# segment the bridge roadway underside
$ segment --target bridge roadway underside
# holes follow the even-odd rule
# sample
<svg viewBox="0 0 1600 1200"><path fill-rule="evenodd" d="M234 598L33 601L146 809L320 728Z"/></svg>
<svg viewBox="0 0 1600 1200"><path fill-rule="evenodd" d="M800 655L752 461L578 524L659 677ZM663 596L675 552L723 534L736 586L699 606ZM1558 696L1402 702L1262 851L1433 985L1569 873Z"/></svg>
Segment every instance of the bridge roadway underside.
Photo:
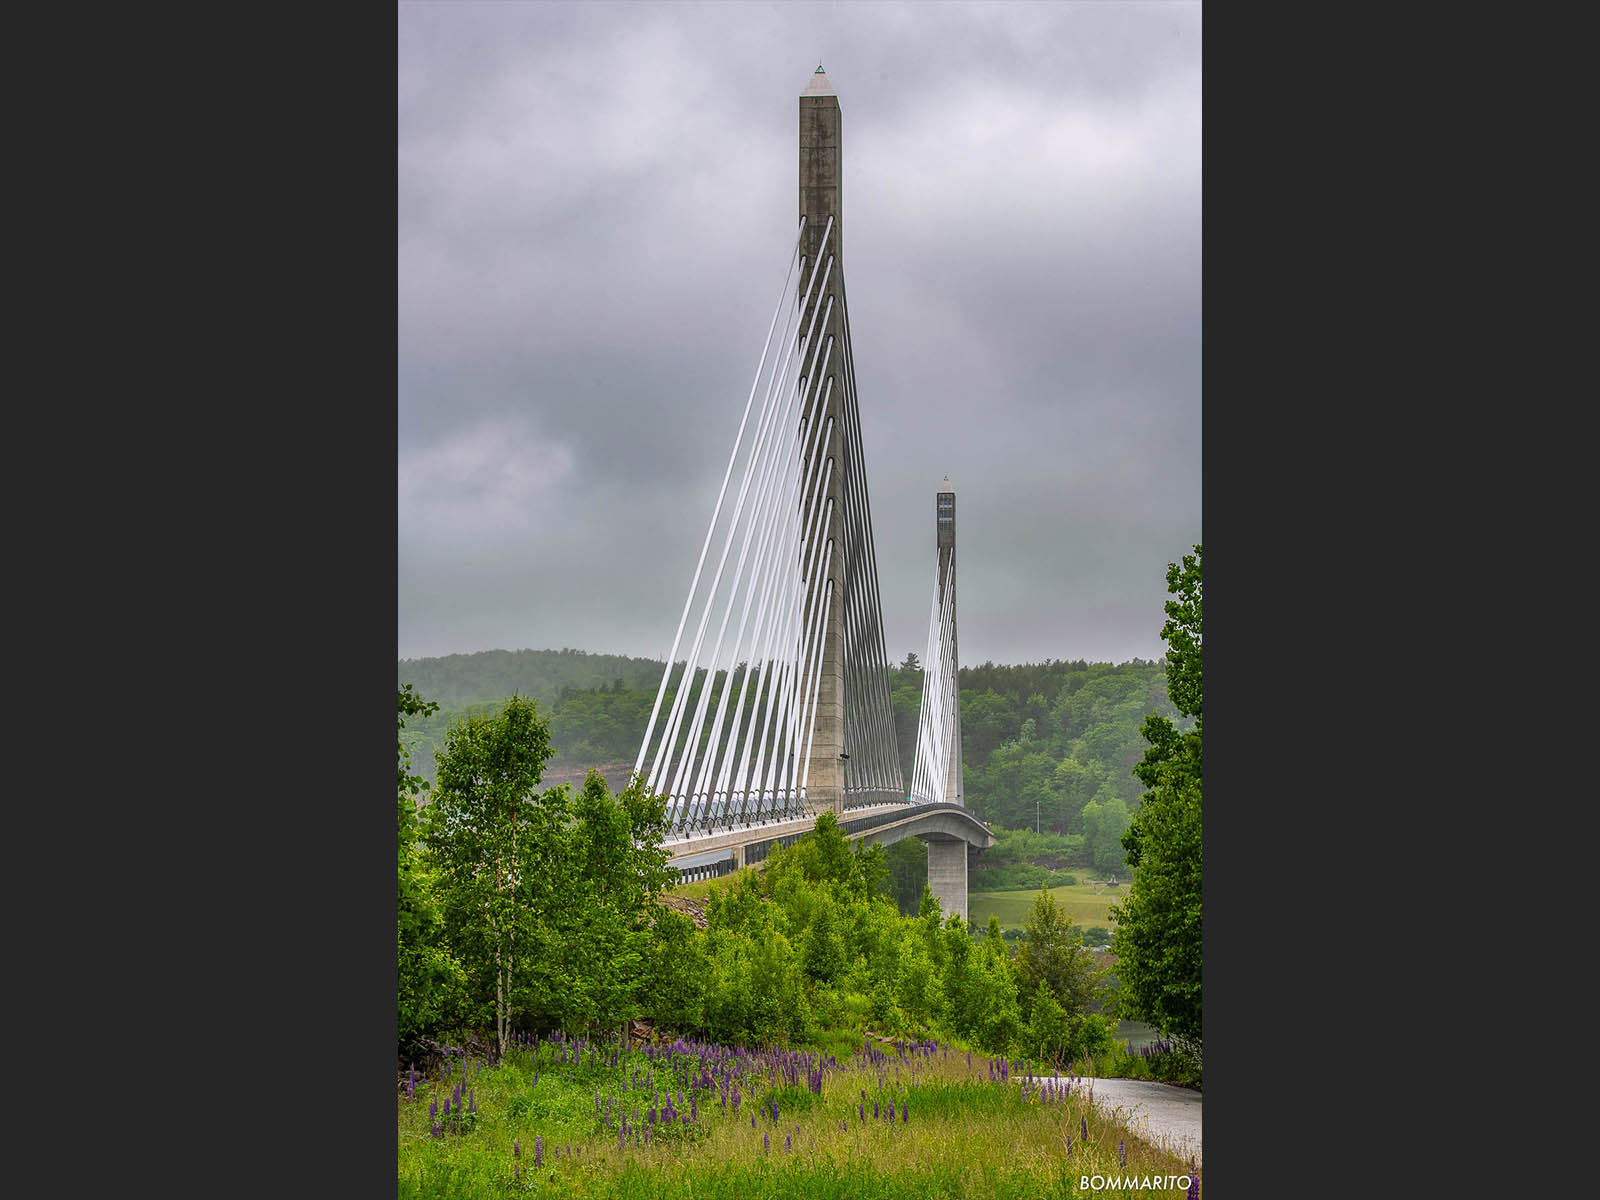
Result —
<svg viewBox="0 0 1600 1200"><path fill-rule="evenodd" d="M969 849L989 849L997 842L987 826L962 805L898 803L844 811L839 825L844 835L886 845L910 837L921 837L928 845L928 883L944 914L959 913L964 919L968 914L967 869ZM788 845L815 829L816 816L736 829L664 842L674 864L724 850L727 857L680 867L684 880L714 878L763 860L776 844Z"/></svg>

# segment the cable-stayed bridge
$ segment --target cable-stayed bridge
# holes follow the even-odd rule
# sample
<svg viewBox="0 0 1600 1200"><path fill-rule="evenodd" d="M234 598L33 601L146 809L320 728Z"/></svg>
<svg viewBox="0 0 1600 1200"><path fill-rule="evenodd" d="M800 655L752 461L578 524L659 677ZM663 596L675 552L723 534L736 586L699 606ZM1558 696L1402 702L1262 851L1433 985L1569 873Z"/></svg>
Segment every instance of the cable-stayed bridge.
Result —
<svg viewBox="0 0 1600 1200"><path fill-rule="evenodd" d="M788 265L635 767L652 789L669 796L670 851L687 876L718 874L763 857L772 845L803 835L823 810L837 813L848 836L887 842L918 835L929 843L929 882L945 911L966 914L967 848L993 846L993 836L961 803L955 585L955 496L947 475L936 496L935 570L915 764L908 787L898 758L843 265L841 113L834 90L820 66L799 99L799 222Z"/></svg>

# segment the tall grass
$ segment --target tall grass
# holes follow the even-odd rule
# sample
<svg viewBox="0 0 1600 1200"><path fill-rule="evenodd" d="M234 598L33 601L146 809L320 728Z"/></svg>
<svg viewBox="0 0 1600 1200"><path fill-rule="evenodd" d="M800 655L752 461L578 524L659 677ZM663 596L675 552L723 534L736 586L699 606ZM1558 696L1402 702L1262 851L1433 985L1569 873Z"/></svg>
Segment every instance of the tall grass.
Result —
<svg viewBox="0 0 1600 1200"><path fill-rule="evenodd" d="M1072 1194L1081 1174L1181 1176L1186 1164L1140 1138L1077 1094L1045 1091L1027 1083L1028 1064L1008 1063L930 1043L843 1054L761 1052L691 1043L621 1053L615 1048L561 1041L530 1043L493 1066L456 1058L398 1099L400 1197L588 1196L760 1200L770 1197L1034 1197ZM462 1133L429 1117L429 1104L442 1105L465 1079L478 1113ZM1125 1144L1126 1164L1118 1162L1117 1142ZM1169 1186L1148 1195L1179 1196Z"/></svg>

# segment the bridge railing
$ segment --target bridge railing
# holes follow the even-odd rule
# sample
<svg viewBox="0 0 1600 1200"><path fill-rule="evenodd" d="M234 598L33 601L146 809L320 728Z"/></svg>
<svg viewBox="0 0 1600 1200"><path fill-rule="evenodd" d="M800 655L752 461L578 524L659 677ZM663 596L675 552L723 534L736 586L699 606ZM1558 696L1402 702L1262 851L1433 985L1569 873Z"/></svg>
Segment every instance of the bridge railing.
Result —
<svg viewBox="0 0 1600 1200"><path fill-rule="evenodd" d="M963 805L951 803L902 804L897 811L887 812L841 821L838 828L847 836L913 817L941 811L959 812L971 818L973 813ZM788 846L813 832L805 830L773 838L746 844L744 848L744 857L747 864L764 861L775 845Z"/></svg>

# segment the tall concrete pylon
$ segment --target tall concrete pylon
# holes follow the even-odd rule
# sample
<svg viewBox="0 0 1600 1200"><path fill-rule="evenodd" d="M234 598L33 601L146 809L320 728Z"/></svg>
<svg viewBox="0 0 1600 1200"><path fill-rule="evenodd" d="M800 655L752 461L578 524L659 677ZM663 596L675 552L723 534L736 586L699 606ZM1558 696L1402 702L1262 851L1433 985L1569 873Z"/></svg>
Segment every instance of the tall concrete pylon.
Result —
<svg viewBox="0 0 1600 1200"><path fill-rule="evenodd" d="M824 429L830 414L836 419L818 470L831 458L834 470L820 504L833 500L833 515L827 538L818 549L819 563L829 540L835 545L825 577L818 571L808 583L807 612L824 603L828 609L818 648L821 664L807 773L806 804L813 811L844 811L844 596L844 564L840 531L845 500L846 471L842 420L844 352L842 266L842 121L837 95L820 65L799 97L799 215L806 220L800 251L808 265L797 286L803 300L812 265L821 257L811 302L801 314L800 335L809 327L813 309L820 307L827 320L818 317L817 330L806 352L818 346L819 395L828 395L826 408L819 406L817 420ZM834 339L830 356L828 338Z"/></svg>
<svg viewBox="0 0 1600 1200"><path fill-rule="evenodd" d="M949 592L951 655L951 683L955 696L951 724L951 746L945 793L950 802L963 803L961 748L962 744L959 699L959 668L956 581L956 530L955 491L947 473L943 478L936 494L936 540L941 604Z"/></svg>
<svg viewBox="0 0 1600 1200"><path fill-rule="evenodd" d="M950 747L944 796L952 803L963 803L958 661L956 634L955 557L956 553L955 492L947 474L936 490L936 547L938 558L939 603L942 607L948 593L950 618L951 664L950 684L956 700L949 726ZM928 851L927 867L929 888L945 915L958 914L964 919L968 916L968 875L969 843L959 837L934 834L924 836Z"/></svg>

